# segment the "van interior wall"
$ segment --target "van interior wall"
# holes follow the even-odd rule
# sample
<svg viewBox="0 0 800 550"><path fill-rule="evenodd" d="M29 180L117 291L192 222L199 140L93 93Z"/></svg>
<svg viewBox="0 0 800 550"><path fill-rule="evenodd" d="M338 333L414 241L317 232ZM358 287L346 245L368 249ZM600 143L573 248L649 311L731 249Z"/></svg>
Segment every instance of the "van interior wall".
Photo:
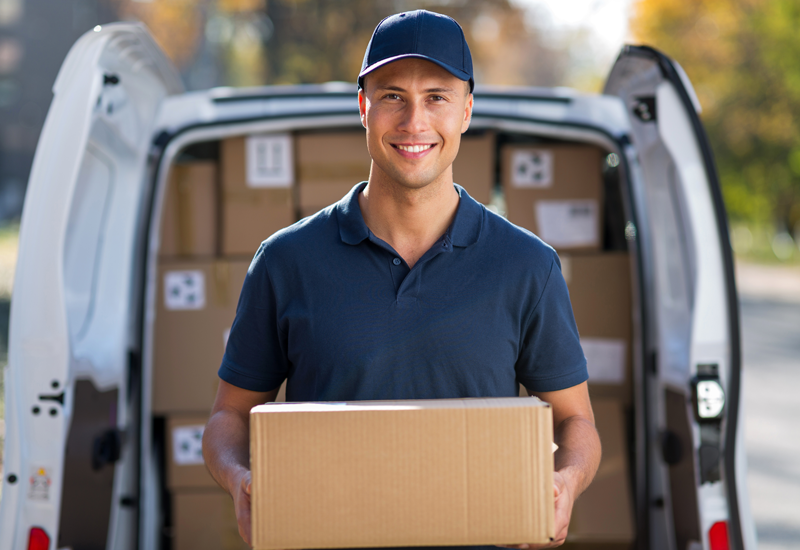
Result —
<svg viewBox="0 0 800 550"><path fill-rule="evenodd" d="M164 451L161 463L164 482L166 549L247 548L239 537L231 500L213 481L203 465L200 441L218 383L217 373L247 268L261 241L279 229L340 199L358 182L368 179L370 164L361 127L267 135L240 136L190 145L170 165L161 225L153 363L153 434ZM596 481L576 503L567 548L596 550L630 548L635 540L632 497L632 362L631 279L619 174L612 156L596 146L478 128L465 134L454 168L454 180L490 209L538 235L558 250L590 372L590 390L604 453Z"/></svg>

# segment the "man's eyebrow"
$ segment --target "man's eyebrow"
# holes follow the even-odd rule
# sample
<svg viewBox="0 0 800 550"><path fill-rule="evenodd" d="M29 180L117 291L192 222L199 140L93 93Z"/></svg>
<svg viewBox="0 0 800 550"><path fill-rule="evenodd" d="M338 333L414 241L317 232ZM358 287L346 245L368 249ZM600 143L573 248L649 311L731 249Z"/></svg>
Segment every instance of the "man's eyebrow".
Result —
<svg viewBox="0 0 800 550"><path fill-rule="evenodd" d="M402 88L397 86L387 85L380 85L376 88L379 90L386 91L392 91L405 92L406 90Z"/></svg>
<svg viewBox="0 0 800 550"><path fill-rule="evenodd" d="M433 88L425 89L425 93L451 93L455 91L454 88L448 87L437 87ZM383 91L388 91L405 92L406 90L402 87L390 85L379 85L376 89Z"/></svg>

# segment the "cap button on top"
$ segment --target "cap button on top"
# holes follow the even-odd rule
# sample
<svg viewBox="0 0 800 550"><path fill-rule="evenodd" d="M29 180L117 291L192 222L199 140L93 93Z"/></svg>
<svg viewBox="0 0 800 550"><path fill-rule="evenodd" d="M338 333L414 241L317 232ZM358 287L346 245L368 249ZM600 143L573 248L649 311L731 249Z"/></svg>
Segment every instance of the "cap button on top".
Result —
<svg viewBox="0 0 800 550"><path fill-rule="evenodd" d="M401 264L401 260L398 258L394 258L393 261L393 263L395 266L399 266Z"/></svg>

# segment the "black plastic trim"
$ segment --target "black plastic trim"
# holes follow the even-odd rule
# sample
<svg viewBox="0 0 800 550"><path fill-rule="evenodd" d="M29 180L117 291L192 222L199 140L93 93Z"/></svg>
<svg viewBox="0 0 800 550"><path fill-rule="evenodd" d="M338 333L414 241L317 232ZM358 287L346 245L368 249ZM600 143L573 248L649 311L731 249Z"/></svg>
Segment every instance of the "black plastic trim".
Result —
<svg viewBox="0 0 800 550"><path fill-rule="evenodd" d="M727 216L716 166L708 137L680 76L669 58L654 48L647 46L635 46L627 45L621 55L629 55L651 59L657 62L663 77L674 85L689 116L702 153L715 211L725 271L729 321L728 327L730 340L731 365L726 396L728 413L725 420L725 430L724 459L725 469L724 482L727 490L729 514L728 529L731 548L735 550L744 550L744 545L739 506L735 465L737 427L741 392L741 345L740 324L733 255L728 228Z"/></svg>
<svg viewBox="0 0 800 550"><path fill-rule="evenodd" d="M355 98L356 90L354 85L354 91L306 92L300 91L294 94L288 91L271 94L262 92L251 94L235 94L210 98L213 103L229 103L283 99L332 98ZM485 92L479 91L473 94L475 98L517 100L526 100L557 103L569 104L574 100L569 97L555 96L515 94L508 92Z"/></svg>
<svg viewBox="0 0 800 550"><path fill-rule="evenodd" d="M352 98L355 102L356 90L350 92L312 92L288 93L290 92L271 94L261 93L249 95L248 94L213 97L211 99L213 103L230 103L282 99L332 98Z"/></svg>

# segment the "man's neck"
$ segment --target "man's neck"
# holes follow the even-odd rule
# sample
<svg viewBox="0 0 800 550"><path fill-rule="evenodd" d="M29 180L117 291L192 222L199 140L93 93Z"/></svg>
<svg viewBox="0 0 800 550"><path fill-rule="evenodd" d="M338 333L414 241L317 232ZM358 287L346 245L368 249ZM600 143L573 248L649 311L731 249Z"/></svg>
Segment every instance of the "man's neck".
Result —
<svg viewBox="0 0 800 550"><path fill-rule="evenodd" d="M392 181L378 170L373 166L368 185L359 196L359 205L367 227L379 238L391 245L411 268L425 254L446 231L453 221L460 200L452 181L452 172L449 168L441 177L424 187L417 189L409 189Z"/></svg>

